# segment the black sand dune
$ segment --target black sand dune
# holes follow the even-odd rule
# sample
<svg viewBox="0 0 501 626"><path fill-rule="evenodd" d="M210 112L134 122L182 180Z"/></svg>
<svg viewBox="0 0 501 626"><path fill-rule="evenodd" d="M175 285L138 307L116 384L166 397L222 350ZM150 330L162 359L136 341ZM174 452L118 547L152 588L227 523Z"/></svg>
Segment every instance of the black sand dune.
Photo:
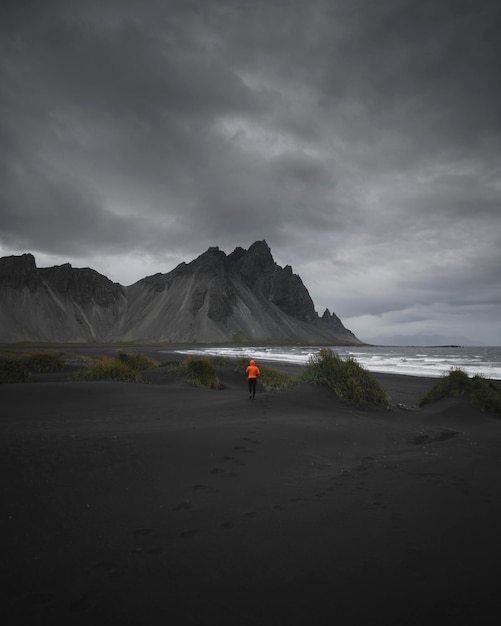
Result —
<svg viewBox="0 0 501 626"><path fill-rule="evenodd" d="M147 385L112 383L42 382L0 386L0 472L2 483L1 552L2 624L206 625L375 624L498 624L500 618L501 420L481 414L460 401L445 401L427 409L412 409L432 380L386 375L378 377L396 403L409 409L359 409L339 402L329 391L304 384L288 392L259 392L255 401L248 401L245 381L230 373L222 377L223 391L195 389L176 377L161 376Z"/></svg>

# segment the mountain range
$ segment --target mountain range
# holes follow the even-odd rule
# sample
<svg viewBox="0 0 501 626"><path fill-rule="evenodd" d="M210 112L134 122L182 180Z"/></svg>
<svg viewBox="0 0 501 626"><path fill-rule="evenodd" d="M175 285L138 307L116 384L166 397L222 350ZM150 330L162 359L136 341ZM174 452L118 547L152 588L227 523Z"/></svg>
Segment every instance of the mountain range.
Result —
<svg viewBox="0 0 501 626"><path fill-rule="evenodd" d="M256 241L248 250L238 247L229 255L214 246L189 263L182 263L168 273L158 273L125 287L89 268L73 268L70 264L38 269L33 254L0 258L0 341L5 343L20 342L64 342L211 343L252 343L337 345L362 343L350 330L346 329L339 318L327 309L321 317L316 313L313 302L301 279L288 265L283 268L276 264L266 241Z"/></svg>

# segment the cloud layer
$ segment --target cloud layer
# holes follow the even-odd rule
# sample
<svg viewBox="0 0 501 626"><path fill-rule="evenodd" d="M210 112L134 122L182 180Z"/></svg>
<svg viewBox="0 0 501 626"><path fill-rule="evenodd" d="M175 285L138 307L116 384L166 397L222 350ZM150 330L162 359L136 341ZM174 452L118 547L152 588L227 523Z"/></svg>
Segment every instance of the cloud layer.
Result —
<svg viewBox="0 0 501 626"><path fill-rule="evenodd" d="M290 264L302 278L320 312L328 306L362 339L436 334L501 345L500 235L501 159L499 3L487 0L383 0L241 1L51 1L43 2L5 2L0 10L0 255L34 252L39 266L66 262L91 267L125 285L157 271L166 272L217 244L227 252L265 238L278 264Z"/></svg>

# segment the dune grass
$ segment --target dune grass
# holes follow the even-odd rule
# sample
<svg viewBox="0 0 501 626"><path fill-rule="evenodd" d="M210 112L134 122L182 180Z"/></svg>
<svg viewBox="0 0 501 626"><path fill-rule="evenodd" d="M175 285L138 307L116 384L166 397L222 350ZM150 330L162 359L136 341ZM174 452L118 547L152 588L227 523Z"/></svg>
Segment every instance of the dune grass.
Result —
<svg viewBox="0 0 501 626"><path fill-rule="evenodd" d="M25 362L29 370L40 372L55 372L63 369L65 362L62 353L46 352L35 352L27 354Z"/></svg>
<svg viewBox="0 0 501 626"><path fill-rule="evenodd" d="M143 370L152 369L158 367L159 363L155 360L149 357L145 353L131 352L127 352L120 349L117 353L117 359L130 367L134 370Z"/></svg>
<svg viewBox="0 0 501 626"><path fill-rule="evenodd" d="M299 378L281 371L267 364L257 363L261 373L258 379L259 383L266 391L286 389L298 384ZM230 359L234 364L235 370L241 373L244 378L246 369L249 364L249 359L245 357L239 357Z"/></svg>
<svg viewBox="0 0 501 626"><path fill-rule="evenodd" d="M501 390L492 382L482 377L477 375L470 378L466 373L458 367L449 371L449 373L437 381L417 404L421 407L434 403L445 397L459 397L463 396L467 397L471 404L483 412L494 413L501 414Z"/></svg>
<svg viewBox="0 0 501 626"><path fill-rule="evenodd" d="M179 372L186 377L188 381L196 386L212 389L220 389L220 384L215 367L210 358L203 356L189 356L179 364Z"/></svg>
<svg viewBox="0 0 501 626"><path fill-rule="evenodd" d="M136 382L141 382L141 378L136 370L126 363L117 358L107 356L103 356L92 359L82 371L75 377L79 380L88 381L103 381Z"/></svg>
<svg viewBox="0 0 501 626"><path fill-rule="evenodd" d="M31 381L31 372L53 372L61 370L64 366L64 359L62 353L38 351L32 352L22 352L5 350L0 352L0 384L26 383Z"/></svg>
<svg viewBox="0 0 501 626"><path fill-rule="evenodd" d="M0 356L0 384L11 384L26 383L31 381L31 376L26 364L23 360L15 358L11 358L4 356Z"/></svg>
<svg viewBox="0 0 501 626"><path fill-rule="evenodd" d="M139 383L143 381L139 373L140 371L158 367L158 363L143 353L129 352L119 350L116 357L105 356L93 358L82 371L77 376L77 380L94 381L115 381Z"/></svg>
<svg viewBox="0 0 501 626"><path fill-rule="evenodd" d="M284 372L280 371L273 367L267 364L263 364L259 366L261 374L259 378L260 383L267 391L272 390L276 390L287 389L299 383L298 377L293 376Z"/></svg>
<svg viewBox="0 0 501 626"><path fill-rule="evenodd" d="M391 399L387 393L372 374L366 370L353 358L343 359L331 349L321 349L318 353L312 356L304 369L301 377L303 381L319 385L325 385L332 389L340 399L360 405L366 404L371 405L390 405Z"/></svg>

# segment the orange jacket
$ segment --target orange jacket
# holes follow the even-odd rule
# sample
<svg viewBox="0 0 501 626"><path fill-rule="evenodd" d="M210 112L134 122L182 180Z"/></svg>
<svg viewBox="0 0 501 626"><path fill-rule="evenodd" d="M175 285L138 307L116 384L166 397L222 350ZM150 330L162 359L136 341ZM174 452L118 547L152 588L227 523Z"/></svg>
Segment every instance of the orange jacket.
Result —
<svg viewBox="0 0 501 626"><path fill-rule="evenodd" d="M260 371L258 367L255 365L255 361L251 360L249 365L246 369L246 371L248 378L256 378L260 375Z"/></svg>

